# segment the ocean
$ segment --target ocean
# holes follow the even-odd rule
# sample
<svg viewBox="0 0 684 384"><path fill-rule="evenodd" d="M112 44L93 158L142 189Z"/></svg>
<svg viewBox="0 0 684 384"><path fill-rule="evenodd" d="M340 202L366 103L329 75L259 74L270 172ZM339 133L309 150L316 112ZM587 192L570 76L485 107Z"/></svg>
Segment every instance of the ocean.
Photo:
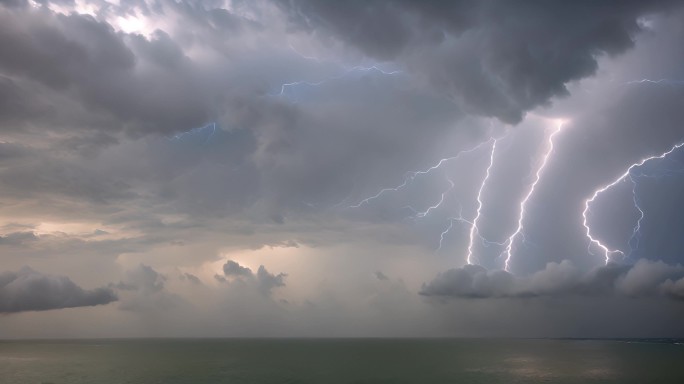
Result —
<svg viewBox="0 0 684 384"><path fill-rule="evenodd" d="M684 344L662 341L514 339L131 339L127 340L96 340L0 341L0 384L102 384L309 383L331 384L340 383L418 383L422 384L453 383L461 384L530 383L684 383Z"/></svg>

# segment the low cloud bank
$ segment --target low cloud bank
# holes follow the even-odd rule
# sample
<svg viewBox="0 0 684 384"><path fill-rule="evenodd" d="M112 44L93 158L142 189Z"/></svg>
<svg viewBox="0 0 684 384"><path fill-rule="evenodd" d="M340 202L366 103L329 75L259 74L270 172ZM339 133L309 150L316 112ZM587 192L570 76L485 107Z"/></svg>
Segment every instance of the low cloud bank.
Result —
<svg viewBox="0 0 684 384"><path fill-rule="evenodd" d="M545 269L526 277L518 277L502 270L490 271L478 265L467 265L461 268L450 269L440 274L430 282L423 284L420 294L424 296L474 298L514 298L573 295L595 296L606 295L619 295L631 297L663 296L684 301L684 265L669 265L661 261L653 261L642 259L632 265L623 265L612 263L586 271L581 271L570 260L565 260L560 263L548 263Z"/></svg>
<svg viewBox="0 0 684 384"><path fill-rule="evenodd" d="M12 313L28 311L39 311L66 308L102 305L118 300L117 296L112 289L103 287L92 290L84 290L67 277L42 274L27 267L25 267L16 272L11 271L0 273L0 313Z"/></svg>

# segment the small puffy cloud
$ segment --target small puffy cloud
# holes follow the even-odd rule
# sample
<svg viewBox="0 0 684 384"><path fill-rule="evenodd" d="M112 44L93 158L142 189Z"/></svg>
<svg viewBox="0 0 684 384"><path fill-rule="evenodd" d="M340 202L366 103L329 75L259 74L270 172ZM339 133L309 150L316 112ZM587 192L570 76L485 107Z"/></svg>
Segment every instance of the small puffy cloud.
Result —
<svg viewBox="0 0 684 384"><path fill-rule="evenodd" d="M590 296L611 295L620 295L630 297L638 297L664 295L674 297L684 297L684 268L680 265L669 265L662 262L642 259L632 265L619 265L613 263L595 268L584 273L568 260L557 263L548 263L545 269L526 277L518 277L501 270L490 271L478 265L467 265L461 268L451 269L438 275L434 280L422 286L420 294L425 296L475 298L513 298L576 295Z"/></svg>
<svg viewBox="0 0 684 384"><path fill-rule="evenodd" d="M231 260L229 260L224 264L223 269L225 276L231 277L246 276L252 276L252 272L249 268L241 266L240 264Z"/></svg>
<svg viewBox="0 0 684 384"><path fill-rule="evenodd" d="M201 285L202 283L200 279L196 276L190 273L184 272L186 273L181 274L180 277L181 280L186 281L186 280L193 284L197 285Z"/></svg>
<svg viewBox="0 0 684 384"><path fill-rule="evenodd" d="M150 266L141 264L137 267L126 271L124 278L116 287L119 289L131 291L139 291L145 294L151 294L159 292L164 289L166 277L160 274Z"/></svg>
<svg viewBox="0 0 684 384"><path fill-rule="evenodd" d="M272 289L285 286L284 280L287 275L283 273L273 274L267 271L265 267L262 264L258 269L256 275L257 282L259 287L261 291L265 293L269 293Z"/></svg>
<svg viewBox="0 0 684 384"><path fill-rule="evenodd" d="M283 273L276 274L270 273L262 264L254 274L251 269L242 266L238 263L232 260L228 260L223 266L224 276L218 275L214 276L217 281L223 283L230 283L234 282L240 284L250 284L255 286L261 292L267 295L275 288L281 287L285 286L285 279L287 275Z"/></svg>
<svg viewBox="0 0 684 384"><path fill-rule="evenodd" d="M92 290L84 290L67 277L42 274L27 267L25 267L16 272L6 272L0 273L0 313L13 313L27 311L41 311L55 309L102 305L118 300L116 294L109 288L99 288Z"/></svg>
<svg viewBox="0 0 684 384"><path fill-rule="evenodd" d="M152 267L141 263L136 267L125 272L123 280L115 286L121 292L120 304L119 308L122 310L143 313L154 313L155 311L178 307L184 304L183 299L179 296L167 290L166 285L167 277L157 271Z"/></svg>

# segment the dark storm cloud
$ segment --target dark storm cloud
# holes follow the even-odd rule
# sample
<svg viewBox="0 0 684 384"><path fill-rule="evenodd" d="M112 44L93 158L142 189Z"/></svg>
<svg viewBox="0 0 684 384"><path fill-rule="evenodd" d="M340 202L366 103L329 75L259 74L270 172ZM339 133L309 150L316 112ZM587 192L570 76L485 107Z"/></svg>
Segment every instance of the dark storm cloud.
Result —
<svg viewBox="0 0 684 384"><path fill-rule="evenodd" d="M0 188L6 197L16 196L25 199L31 197L45 197L52 198L60 196L73 201L90 202L98 204L105 204L109 202L127 200L135 197L136 193L131 190L131 186L120 180L113 180L81 165L80 163L46 158L35 157L29 160L0 171L0 180L3 184Z"/></svg>
<svg viewBox="0 0 684 384"><path fill-rule="evenodd" d="M427 80L472 113L497 117L505 122L518 123L525 112L541 105L549 104L552 97L569 95L565 84L594 74L598 68L597 59L602 54L616 55L633 46L633 36L641 30L637 19L647 13L664 10L669 2L651 2L635 1L615 3L606 1L455 1L379 1L343 3L300 0L281 3L296 24L310 30L324 30L358 48L367 55L382 60L396 60L405 64L411 71Z"/></svg>
<svg viewBox="0 0 684 384"><path fill-rule="evenodd" d="M550 296L554 297L574 295L585 296L601 296L624 295L630 297L642 297L662 295L668 297L681 298L681 286L684 282L684 267L680 265L669 265L659 261L641 260L632 266L613 264L597 267L585 272L575 266L572 262L566 260L560 263L549 263L544 270L539 271L528 277L517 277L503 270L489 271L479 265L466 265L461 268L451 269L438 275L433 281L423 285L420 294L426 296L476 298L521 298Z"/></svg>
<svg viewBox="0 0 684 384"><path fill-rule="evenodd" d="M115 294L110 288L100 288L92 290L85 290L77 285L68 278L60 276L45 275L26 267L16 272L6 272L0 273L0 313L10 313L28 311L41 311L55 309L102 305L118 300Z"/></svg>
<svg viewBox="0 0 684 384"><path fill-rule="evenodd" d="M589 254L581 222L582 202L601 184L610 181L641 156L664 150L681 138L682 87L625 86L606 91L624 79L610 57L629 51L633 39L660 33L661 19L638 18L664 8L664 2L468 2L299 2L150 1L86 2L38 1L45 6L0 0L0 59L0 218L26 226L3 226L0 243L4 259L15 269L31 256L46 268L98 286L111 281L121 304L101 312L135 329L143 319L157 332L177 321L179 334L198 332L221 336L237 321L259 335L291 331L279 315L287 311L303 334L331 335L382 332L405 335L463 329L458 321L472 316L475 334L496 330L508 335L524 334L551 319L577 329L574 319L584 314L602 319L601 327L584 326L593 333L612 328L613 309L643 300L675 314L667 323L678 324L684 290L679 226L649 225L676 216L682 203L662 205L658 214L648 202L677 201L678 192L659 195L645 190L644 207L649 209L640 257L668 257L667 264L644 260L632 266L602 265L601 253ZM464 261L470 226L453 218L473 219L489 156L488 145L362 207L350 207L386 188L403 183L408 171L426 169L443 159L497 136L497 158L483 195L481 236L503 242L518 223L519 199L527 192L552 122L538 114L569 119L525 215L525 241L515 243L512 272L527 272L526 277L469 266L449 270L423 286L422 295L452 299L455 317L441 318L440 307L416 295L421 282ZM597 235L614 244L614 233L630 234L632 229L612 221L629 215L604 209L601 200L591 218ZM680 36L642 56L644 68L681 67ZM474 259L489 267L503 265L496 245L476 242ZM421 210L435 203L446 195L444 204L423 218L407 221L410 209ZM474 113L516 123L530 109L536 113L514 129ZM234 255L254 268L230 261L217 268L215 255ZM448 224L454 226L435 257L430 257ZM531 302L556 306L528 314ZM301 28L287 29L283 8ZM596 71L600 89L584 89ZM272 273L255 260L277 267L286 273ZM624 322L636 330L644 316ZM519 315L517 324L511 325L503 313ZM398 71L358 68L375 64ZM571 91L567 107L559 98ZM315 301L318 310L299 305ZM533 109L554 102L552 110ZM122 31L139 28L140 34Z"/></svg>
<svg viewBox="0 0 684 384"><path fill-rule="evenodd" d="M26 86L20 89L12 78L29 80L52 90L58 91L89 107L89 113L98 113L115 118L116 123L109 124L109 129L118 129L122 126L133 134L157 132L166 133L187 129L205 123L213 109L209 96L193 73L193 65L165 32L157 31L149 40L139 35L128 35L117 32L107 23L86 15L74 14L66 15L53 13L47 9L13 9L0 6L0 43L4 53L0 59L0 72L5 75L0 85L0 109L15 109L14 115L37 108L31 104L33 98L40 100L40 92L32 98Z"/></svg>
<svg viewBox="0 0 684 384"><path fill-rule="evenodd" d="M345 70L336 64L324 64L301 58L290 50L264 53L240 42L240 35L272 42L269 33L254 23L210 6L170 2L157 9L142 7L153 18L184 16L197 28L158 30L147 36L117 32L107 22L82 14L61 15L46 8L0 9L0 40L10 53L0 59L0 73L7 75L0 84L0 108L6 109L0 129L11 131L32 130L40 141L45 132L59 131L57 137L50 138L48 151L43 147L31 150L43 153L39 158L1 170L0 178L14 181L2 184L7 193L20 199L56 195L61 199L82 200L97 204L130 201L143 195L151 197L148 208L173 201L182 213L222 216L256 205L265 219L284 223L288 213L337 203L352 193L360 194L388 180L394 180L418 162L425 162L418 148L431 150L442 139L430 133L445 134L463 114L450 103L412 86L409 79L370 72L326 84L309 97L317 103L295 105L284 98L262 97L294 77ZM192 133L181 137L175 144L141 149L127 169L122 154L92 163L105 148L121 143L120 129L137 136L153 133L167 135L197 127L214 120L221 121L218 134L192 142ZM108 6L101 11L114 17L131 11ZM185 52L197 49L208 57L190 59ZM482 134L470 132L463 146ZM63 157L63 153L78 155L71 159ZM411 106L396 110L399 103ZM395 136L394 140L386 140L387 133Z"/></svg>

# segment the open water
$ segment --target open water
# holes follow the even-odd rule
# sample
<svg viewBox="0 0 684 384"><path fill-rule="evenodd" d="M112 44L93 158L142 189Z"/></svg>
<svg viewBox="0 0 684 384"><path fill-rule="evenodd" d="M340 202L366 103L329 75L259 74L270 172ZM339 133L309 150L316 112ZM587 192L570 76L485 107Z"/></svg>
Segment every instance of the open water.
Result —
<svg viewBox="0 0 684 384"><path fill-rule="evenodd" d="M308 383L332 384L339 383L418 383L422 384L453 383L461 384L476 383L490 384L503 383L684 383L684 345L673 342L575 340L473 339L140 339L128 340L36 341L0 341L0 384L103 384Z"/></svg>

